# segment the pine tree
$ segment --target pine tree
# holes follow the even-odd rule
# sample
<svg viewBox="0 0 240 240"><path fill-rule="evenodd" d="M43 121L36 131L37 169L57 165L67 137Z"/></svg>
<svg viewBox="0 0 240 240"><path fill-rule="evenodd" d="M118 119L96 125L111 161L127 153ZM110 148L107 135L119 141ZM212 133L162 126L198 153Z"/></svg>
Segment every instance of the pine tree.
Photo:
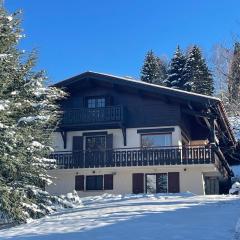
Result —
<svg viewBox="0 0 240 240"><path fill-rule="evenodd" d="M240 43L238 42L237 41L234 45L234 49L233 56L231 61L230 70L228 76L228 90L230 102L237 101L239 100L240 96Z"/></svg>
<svg viewBox="0 0 240 240"><path fill-rule="evenodd" d="M144 62L141 72L141 80L145 82L156 84L163 85L163 81L166 77L166 65L164 61L155 55L153 51L151 50L148 52L147 53Z"/></svg>
<svg viewBox="0 0 240 240"><path fill-rule="evenodd" d="M166 86L184 90L188 90L185 88L183 76L183 72L186 60L184 55L183 55L179 46L177 46L176 52L171 60L167 73L167 77L165 81L164 82Z"/></svg>
<svg viewBox="0 0 240 240"><path fill-rule="evenodd" d="M24 221L29 217L36 218L47 214L52 209L49 205L51 202L51 197L48 193L44 191L44 185L51 181L47 173L48 169L54 167L54 161L48 157L51 151L51 135L55 128L58 120L59 114L58 106L56 104L58 100L64 96L63 92L53 87L46 87L46 77L44 72L35 72L33 69L36 62L36 55L33 53L27 54L19 50L17 46L19 41L22 37L22 31L20 27L21 21L19 13L10 15L0 6L0 113L0 207L0 218L10 221L20 222Z"/></svg>
<svg viewBox="0 0 240 240"><path fill-rule="evenodd" d="M156 84L160 85L164 85L164 81L166 80L167 76L167 63L166 59L160 58L161 57L156 57L158 63L159 71L159 77L157 81L156 80Z"/></svg>
<svg viewBox="0 0 240 240"><path fill-rule="evenodd" d="M212 75L207 65L205 60L202 56L202 54L199 48L195 45L190 50L187 57L186 62L184 69L184 77L183 75L185 88L189 91L207 95L212 95L214 90L213 84L213 80Z"/></svg>

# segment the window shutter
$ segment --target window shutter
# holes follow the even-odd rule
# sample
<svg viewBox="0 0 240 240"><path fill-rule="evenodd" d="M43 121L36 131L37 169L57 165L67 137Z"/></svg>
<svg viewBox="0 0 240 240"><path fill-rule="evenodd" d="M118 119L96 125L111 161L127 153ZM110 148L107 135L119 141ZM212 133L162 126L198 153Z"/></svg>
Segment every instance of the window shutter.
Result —
<svg viewBox="0 0 240 240"><path fill-rule="evenodd" d="M83 166L84 161L83 148L83 137L81 136L73 136L72 147L72 161L73 161L72 163L74 167L85 167Z"/></svg>
<svg viewBox="0 0 240 240"><path fill-rule="evenodd" d="M105 174L104 177L104 190L113 190L113 174Z"/></svg>
<svg viewBox="0 0 240 240"><path fill-rule="evenodd" d="M179 175L179 172L169 172L168 175L168 192L171 193L179 193L180 191Z"/></svg>
<svg viewBox="0 0 240 240"><path fill-rule="evenodd" d="M76 152L83 151L83 137L81 136L73 136L72 149L73 152Z"/></svg>
<svg viewBox="0 0 240 240"><path fill-rule="evenodd" d="M132 175L132 179L133 193L135 194L144 193L144 174L142 173L136 173Z"/></svg>
<svg viewBox="0 0 240 240"><path fill-rule="evenodd" d="M108 149L112 149L113 147L113 134L108 134L106 137L106 148Z"/></svg>
<svg viewBox="0 0 240 240"><path fill-rule="evenodd" d="M106 106L112 106L113 104L113 97L108 95L109 96L105 96Z"/></svg>
<svg viewBox="0 0 240 240"><path fill-rule="evenodd" d="M106 150L107 148L106 155L106 165L109 167L113 165L112 159L113 160L112 156L113 142L113 134L109 134L107 135L106 136Z"/></svg>
<svg viewBox="0 0 240 240"><path fill-rule="evenodd" d="M84 191L84 175L79 175L75 176L75 190L78 191Z"/></svg>

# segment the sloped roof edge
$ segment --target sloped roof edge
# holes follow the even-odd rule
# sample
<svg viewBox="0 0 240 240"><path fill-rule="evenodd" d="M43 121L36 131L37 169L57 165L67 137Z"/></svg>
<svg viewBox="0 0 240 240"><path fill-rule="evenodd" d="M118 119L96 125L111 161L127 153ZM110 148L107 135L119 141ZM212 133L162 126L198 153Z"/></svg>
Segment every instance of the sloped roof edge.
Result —
<svg viewBox="0 0 240 240"><path fill-rule="evenodd" d="M146 86L165 91L165 92L169 92L176 93L179 95L183 95L190 96L207 100L211 100L219 102L221 101L219 98L205 95L186 91L178 89L171 88L154 84L150 83L147 83L138 79L133 79L129 77L123 77L110 74L103 73L91 71L88 71L61 81L54 84L54 86L61 87L66 87L71 85L72 84L85 77L95 77L95 78L99 77L106 78L110 78L118 80L123 80L129 83L131 83L135 84L139 86Z"/></svg>

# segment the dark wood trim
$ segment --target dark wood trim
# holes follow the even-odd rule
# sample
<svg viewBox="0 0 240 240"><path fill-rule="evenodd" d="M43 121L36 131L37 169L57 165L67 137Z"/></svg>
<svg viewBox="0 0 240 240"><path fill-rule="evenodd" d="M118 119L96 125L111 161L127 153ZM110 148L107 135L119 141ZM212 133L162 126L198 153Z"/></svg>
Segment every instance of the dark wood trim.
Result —
<svg viewBox="0 0 240 240"><path fill-rule="evenodd" d="M74 152L56 152L51 154L51 158L56 159L56 164L61 168L83 168L112 167L156 166L165 165L181 165L204 164L215 164L215 160L216 160L213 147L215 148L215 146L186 146L181 148L172 146L166 147L138 148L122 148L114 149L110 147L111 141L109 141L110 144L106 146L111 148L103 151L95 150L90 151L78 150L82 148L82 142L80 138L75 143L73 148ZM88 161L88 158L91 158L91 161ZM106 136L112 136L110 134Z"/></svg>
<svg viewBox="0 0 240 240"><path fill-rule="evenodd" d="M181 129L181 133L182 137L184 137L189 143L191 141L189 136L187 135L183 129Z"/></svg>
<svg viewBox="0 0 240 240"><path fill-rule="evenodd" d="M210 119L209 124L210 122L210 143L215 143L215 133L216 135L215 130L215 119Z"/></svg>
<svg viewBox="0 0 240 240"><path fill-rule="evenodd" d="M168 172L168 193L179 193L180 191L180 176L179 172Z"/></svg>
<svg viewBox="0 0 240 240"><path fill-rule="evenodd" d="M144 193L144 173L133 173L132 176L132 192L133 194L137 194Z"/></svg>
<svg viewBox="0 0 240 240"><path fill-rule="evenodd" d="M174 132L174 128L155 128L153 129L139 129L138 128L137 133L143 134L141 133L169 133Z"/></svg>
<svg viewBox="0 0 240 240"><path fill-rule="evenodd" d="M113 175L114 174L104 174L104 190L113 190L113 177L114 179Z"/></svg>
<svg viewBox="0 0 240 240"><path fill-rule="evenodd" d="M126 128L124 127L120 128L122 129L123 141L124 146L127 146L127 141L126 132Z"/></svg>
<svg viewBox="0 0 240 240"><path fill-rule="evenodd" d="M67 131L62 131L60 132L61 134L64 146L64 149L68 148L67 147Z"/></svg>
<svg viewBox="0 0 240 240"><path fill-rule="evenodd" d="M96 136L103 135L107 135L107 131L103 131L99 132L85 132L81 135L84 136Z"/></svg>
<svg viewBox="0 0 240 240"><path fill-rule="evenodd" d="M75 190L78 191L84 191L84 175L76 175L75 178Z"/></svg>
<svg viewBox="0 0 240 240"><path fill-rule="evenodd" d="M183 113L197 117L203 117L211 119L212 118L216 118L217 116L216 114L210 113L204 113L192 110L184 109L182 109L182 111Z"/></svg>

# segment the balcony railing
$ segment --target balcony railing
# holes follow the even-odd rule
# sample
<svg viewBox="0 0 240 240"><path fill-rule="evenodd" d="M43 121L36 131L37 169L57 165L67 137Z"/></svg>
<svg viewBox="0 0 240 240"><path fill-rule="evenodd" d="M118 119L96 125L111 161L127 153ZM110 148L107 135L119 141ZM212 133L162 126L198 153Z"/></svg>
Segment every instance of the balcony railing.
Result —
<svg viewBox="0 0 240 240"><path fill-rule="evenodd" d="M62 124L65 125L84 125L88 124L109 123L122 123L124 120L124 107L122 106L106 106L108 107L98 108L83 108L68 110L63 113Z"/></svg>
<svg viewBox="0 0 240 240"><path fill-rule="evenodd" d="M206 164L215 163L213 151L210 146L197 146L192 147L180 147L158 148L134 148L114 149L110 149L99 151L90 151L68 152L55 152L50 157L56 159L56 163L59 168L88 168L111 167L120 167L143 166L172 165L183 165L202 164Z"/></svg>

